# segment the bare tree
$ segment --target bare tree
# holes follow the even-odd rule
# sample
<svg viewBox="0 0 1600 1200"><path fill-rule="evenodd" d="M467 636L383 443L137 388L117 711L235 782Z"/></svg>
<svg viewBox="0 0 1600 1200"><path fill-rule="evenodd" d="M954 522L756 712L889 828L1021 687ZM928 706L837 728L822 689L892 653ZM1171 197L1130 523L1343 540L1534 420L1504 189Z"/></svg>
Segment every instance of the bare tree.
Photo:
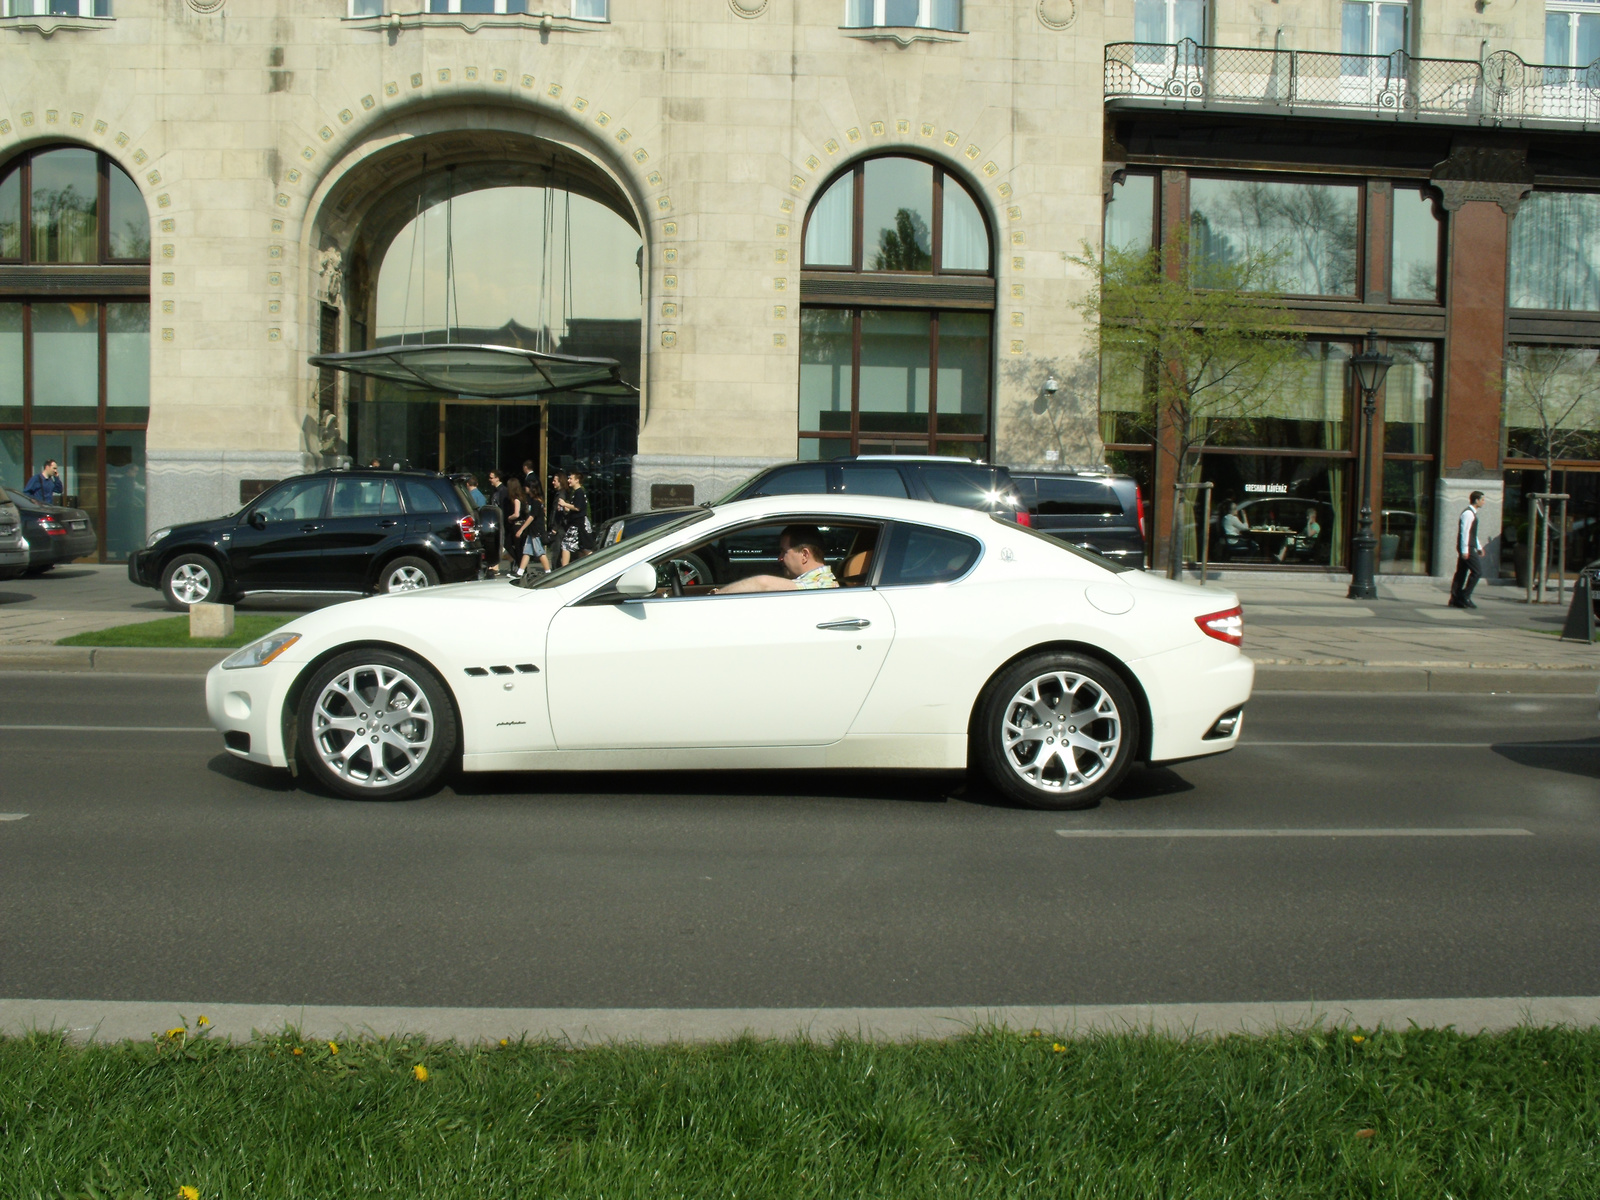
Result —
<svg viewBox="0 0 1600 1200"><path fill-rule="evenodd" d="M1517 444L1509 450L1527 452L1543 461L1544 491L1551 492L1555 461L1571 457L1594 457L1600 450L1600 351L1590 348L1541 345L1513 345L1507 352L1505 385L1506 424Z"/></svg>
<svg viewBox="0 0 1600 1200"><path fill-rule="evenodd" d="M1273 404L1285 378L1301 358L1302 340L1291 331L1289 312L1269 295L1279 288L1281 254L1243 249L1230 256L1190 257L1188 226L1176 228L1168 245L1141 252L1108 248L1099 256L1087 243L1072 261L1090 273L1093 283L1077 306L1097 338L1102 375L1134 376L1137 390L1129 418L1172 461L1177 480L1187 480L1218 423L1253 419ZM1182 559L1182 506L1176 493L1171 501L1169 576L1175 576ZM1181 264L1177 271L1165 270L1166 262Z"/></svg>

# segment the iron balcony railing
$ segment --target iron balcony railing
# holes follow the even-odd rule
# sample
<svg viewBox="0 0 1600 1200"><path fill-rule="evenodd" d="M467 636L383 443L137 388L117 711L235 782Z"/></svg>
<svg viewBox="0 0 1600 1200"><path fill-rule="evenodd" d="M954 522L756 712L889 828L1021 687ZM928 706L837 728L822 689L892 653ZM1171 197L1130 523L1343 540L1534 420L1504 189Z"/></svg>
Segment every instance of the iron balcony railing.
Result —
<svg viewBox="0 0 1600 1200"><path fill-rule="evenodd" d="M1237 106L1285 110L1326 110L1400 119L1430 119L1479 124L1551 123L1587 127L1600 126L1600 59L1584 68L1528 64L1512 51L1495 52L1481 61L1421 58L1399 51L1383 56L1200 45L1188 39L1175 43L1118 43L1105 46L1104 93L1107 100L1135 100L1182 107Z"/></svg>

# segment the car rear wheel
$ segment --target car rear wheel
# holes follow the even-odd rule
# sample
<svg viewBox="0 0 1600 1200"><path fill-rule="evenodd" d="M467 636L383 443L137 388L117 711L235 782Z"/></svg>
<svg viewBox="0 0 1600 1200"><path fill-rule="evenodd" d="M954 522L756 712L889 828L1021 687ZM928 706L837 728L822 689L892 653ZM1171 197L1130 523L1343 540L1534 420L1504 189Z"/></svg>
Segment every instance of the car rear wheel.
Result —
<svg viewBox="0 0 1600 1200"><path fill-rule="evenodd" d="M168 607L178 611L187 611L190 606L199 603L220 601L222 591L222 579L220 570L212 559L200 554L182 554L171 560L165 567L162 577L162 588Z"/></svg>
<svg viewBox="0 0 1600 1200"><path fill-rule="evenodd" d="M406 592L439 585L438 572L426 561L418 557L407 556L395 559L383 567L379 582L379 591L386 593Z"/></svg>
<svg viewBox="0 0 1600 1200"><path fill-rule="evenodd" d="M365 799L403 799L423 791L435 782L453 757L457 741L457 722L444 686L433 671L409 655L384 650L357 650L339 656L320 667L306 684L298 717L298 754L303 765L319 781L342 796Z"/></svg>
<svg viewBox="0 0 1600 1200"><path fill-rule="evenodd" d="M1140 740L1138 710L1125 684L1113 669L1093 658L1061 652L1034 655L1012 665L994 678L983 693L973 734L975 757L988 781L1008 798L1031 807L1056 811L1091 807L1118 784L1131 766Z"/></svg>

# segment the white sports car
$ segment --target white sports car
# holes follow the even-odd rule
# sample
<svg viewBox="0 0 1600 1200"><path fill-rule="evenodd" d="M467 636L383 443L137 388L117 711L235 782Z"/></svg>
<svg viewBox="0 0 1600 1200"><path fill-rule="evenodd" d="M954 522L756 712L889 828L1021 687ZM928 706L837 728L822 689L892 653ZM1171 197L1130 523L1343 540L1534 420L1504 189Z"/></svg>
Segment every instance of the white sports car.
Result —
<svg viewBox="0 0 1600 1200"><path fill-rule="evenodd" d="M1128 570L997 517L924 502L843 495L788 495L701 509L544 576L528 587L485 581L369 598L308 613L237 653L209 672L208 711L231 753L255 762L308 771L329 788L349 797L398 798L425 790L458 760L462 771L800 768L979 769L999 791L1027 805L1053 809L1085 807L1115 787L1134 761L1168 761L1218 753L1236 745L1254 666L1241 652L1242 614L1235 597ZM796 526L818 533L838 587L732 593L714 590L753 575L778 575L779 538Z"/></svg>

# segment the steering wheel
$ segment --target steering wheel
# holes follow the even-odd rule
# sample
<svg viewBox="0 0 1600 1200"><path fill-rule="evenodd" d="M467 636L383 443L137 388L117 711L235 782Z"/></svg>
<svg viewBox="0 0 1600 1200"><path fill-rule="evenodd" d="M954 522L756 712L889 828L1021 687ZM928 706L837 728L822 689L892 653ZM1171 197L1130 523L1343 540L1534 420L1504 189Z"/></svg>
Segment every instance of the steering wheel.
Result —
<svg viewBox="0 0 1600 1200"><path fill-rule="evenodd" d="M668 567L669 584L671 595L675 597L682 597L684 593L679 565L676 560L669 560Z"/></svg>

